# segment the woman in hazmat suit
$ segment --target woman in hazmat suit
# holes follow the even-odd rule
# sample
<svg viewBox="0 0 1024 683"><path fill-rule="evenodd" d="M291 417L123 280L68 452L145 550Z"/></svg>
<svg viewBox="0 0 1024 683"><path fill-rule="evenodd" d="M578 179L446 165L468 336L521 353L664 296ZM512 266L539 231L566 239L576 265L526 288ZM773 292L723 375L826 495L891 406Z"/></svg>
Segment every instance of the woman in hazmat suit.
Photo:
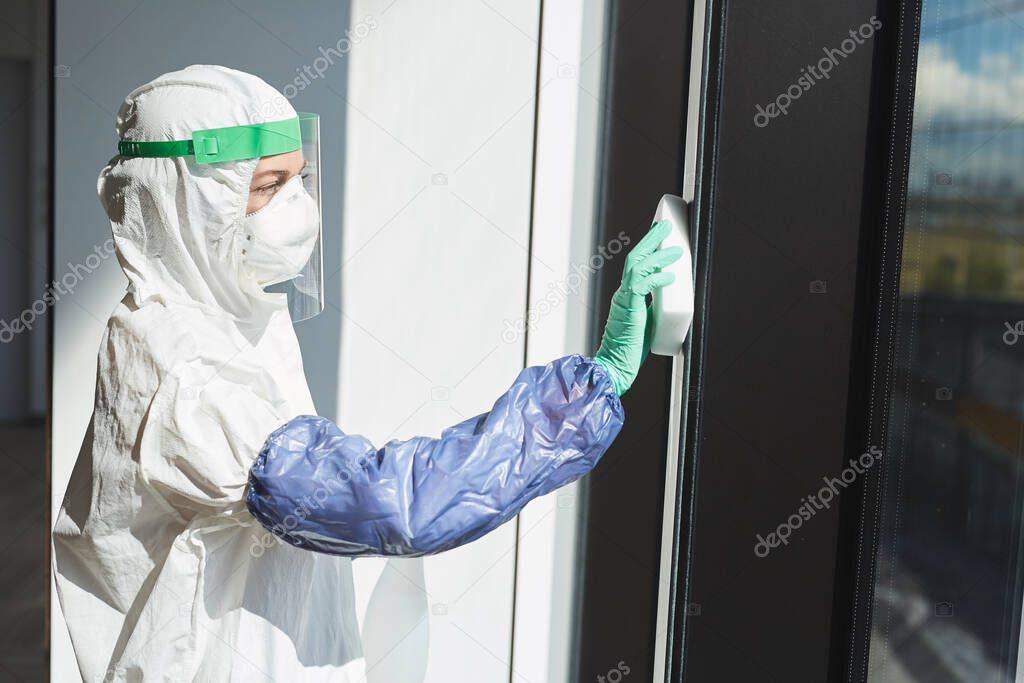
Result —
<svg viewBox="0 0 1024 683"><path fill-rule="evenodd" d="M316 298L317 270L310 266L320 247L315 128L276 90L257 77L220 66L195 65L160 77L127 95L116 121L119 153L101 170L97 186L129 288L107 322L98 357L94 410L53 534L57 590L84 680L200 680L359 681L362 651L355 617L350 557L413 556L436 553L474 540L513 517L529 501L577 478L592 469L620 430L624 416L619 397L630 385L645 355L646 294L672 280L659 269L680 257L677 249L658 249L670 226L658 223L630 252L598 352L592 358L576 354L523 370L490 410L447 429L437 438L418 437L377 446L315 414L291 320ZM295 296L265 288L291 281Z"/></svg>

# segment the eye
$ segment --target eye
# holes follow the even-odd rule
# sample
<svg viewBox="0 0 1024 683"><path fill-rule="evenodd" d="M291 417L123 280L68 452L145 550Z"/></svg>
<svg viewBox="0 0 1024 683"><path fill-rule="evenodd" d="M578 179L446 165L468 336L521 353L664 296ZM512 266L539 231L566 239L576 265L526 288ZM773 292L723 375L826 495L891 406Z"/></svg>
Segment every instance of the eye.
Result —
<svg viewBox="0 0 1024 683"><path fill-rule="evenodd" d="M281 185L280 181L276 181L254 189L250 192L263 196L271 195L275 193L280 189Z"/></svg>

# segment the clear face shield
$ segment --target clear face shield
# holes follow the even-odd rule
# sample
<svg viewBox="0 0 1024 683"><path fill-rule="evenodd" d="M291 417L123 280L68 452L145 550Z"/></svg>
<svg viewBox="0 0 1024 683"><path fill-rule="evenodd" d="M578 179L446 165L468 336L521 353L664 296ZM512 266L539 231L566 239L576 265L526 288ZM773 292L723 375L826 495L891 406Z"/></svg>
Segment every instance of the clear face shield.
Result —
<svg viewBox="0 0 1024 683"><path fill-rule="evenodd" d="M286 293L291 319L296 322L311 318L324 310L323 264L320 175L319 118L317 114L299 112L295 118L263 123L193 131L191 140L165 141L119 141L118 149L122 156L160 157L191 156L200 164L300 153L302 159L287 157L301 167L301 172L281 178L279 188L265 204L245 216L243 223L244 239L241 255L243 267L265 291Z"/></svg>

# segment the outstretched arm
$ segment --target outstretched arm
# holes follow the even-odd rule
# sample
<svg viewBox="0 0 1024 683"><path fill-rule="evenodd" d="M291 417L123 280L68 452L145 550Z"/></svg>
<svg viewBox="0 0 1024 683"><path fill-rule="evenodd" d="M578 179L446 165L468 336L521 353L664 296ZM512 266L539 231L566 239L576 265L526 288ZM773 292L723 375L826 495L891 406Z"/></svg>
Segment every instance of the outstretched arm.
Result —
<svg viewBox="0 0 1024 683"><path fill-rule="evenodd" d="M440 552L473 541L513 517L530 501L574 480L591 470L617 435L623 423L623 409L608 371L600 364L582 355L570 355L543 366L526 367L489 411L447 429L438 438L416 437L403 441L394 440L377 449L365 437L345 434L336 424L322 417L300 415L271 434L250 470L246 499L249 511L266 528L293 546L346 556L374 555L415 556Z"/></svg>

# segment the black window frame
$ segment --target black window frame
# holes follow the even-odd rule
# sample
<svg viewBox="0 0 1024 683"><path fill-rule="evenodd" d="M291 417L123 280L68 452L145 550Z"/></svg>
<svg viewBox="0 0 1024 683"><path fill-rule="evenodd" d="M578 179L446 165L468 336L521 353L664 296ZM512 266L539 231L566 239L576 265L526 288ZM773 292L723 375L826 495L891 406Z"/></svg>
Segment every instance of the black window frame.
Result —
<svg viewBox="0 0 1024 683"><path fill-rule="evenodd" d="M841 226L857 244L856 266L848 275L853 304L842 317L849 323L848 371L844 376L811 378L807 391L846 385L843 454L832 463L833 469L884 440L888 412L893 328L897 306L920 10L920 1L841 3L797 3L806 21L773 26L759 33L751 30L750 7L725 0L708 0L701 133L693 217L697 310L687 353L690 365L680 491L677 501L676 570L669 680L734 680L738 672L729 666L742 651L724 643L746 644L754 633L769 641L786 638L756 652L764 680L837 680L866 681L877 545L881 466L870 470L841 494L837 513L822 515L806 533L820 540L806 553L784 547L779 567L759 573L751 585L740 587L744 599L731 601L713 629L708 625L695 575L713 573L729 555L706 543L743 543L735 529L770 522L756 507L740 508L741 520L724 521L723 500L702 508L700 493L724 483L701 467L712 438L705 425L719 423L730 405L718 407L719 416L709 416L703 398L714 348L709 348L708 326L715 309L708 305L716 275L739 263L740 252L716 259L715 234L730 227L719 223L716 206L722 152L745 138L734 121L743 114L728 100L730 80L743 77L727 67L746 56L771 59L780 47L834 44L837 27L848 24L852 5L865 17L876 16L884 26L874 36L869 60L841 64L843 69L858 72L844 77L870 83L866 128L863 111L844 110L843 95L797 112L806 131L863 131L863 149L844 145L842 159L863 169L859 222ZM831 567L831 609L821 610L822 595L808 588L808 569L816 563ZM748 479L769 481L775 461L736 458ZM779 216L769 198L747 187L748 216ZM770 590L787 597L792 609L787 613L753 609ZM793 148L791 153L808 161L784 166L795 181L816 162L814 150ZM822 464L805 460L787 463L801 474L828 474ZM829 201L852 189L835 184ZM786 371L796 378L803 371L793 363ZM794 410L786 415L797 425L802 417ZM742 35L742 41L728 41L729 33Z"/></svg>
<svg viewBox="0 0 1024 683"><path fill-rule="evenodd" d="M849 262L828 277L827 292L848 297L835 319L844 330L844 354L834 360L833 374L819 376L788 358L782 374L806 394L829 393L831 423L803 425L809 431L842 433L834 448L819 459L797 458L783 464L802 482L833 473L874 444L883 443L889 402L890 334L898 301L906 181L921 0L771 3L704 0L704 66L699 84L688 82L692 5L653 0L643 3L610 2L598 241L623 231L638 238L661 194L683 189L685 126L698 126L697 170L691 227L695 266L696 315L687 347L686 392L672 548L660 548L671 360L651 357L625 399L627 427L605 457L611 462L629 460L628 468L599 468L585 482L574 672L573 680L588 681L624 658L636 678L651 678L659 552L673 553L674 569L666 681L741 680L744 660L755 659L760 680L865 680L878 538L877 504L882 467L876 467L842 492L838 505L815 518L800 549L786 547L729 601L706 601L699 577L736 571L726 547L752 549L755 537L746 531L783 521L740 499L730 507L720 492L728 484L715 469L716 441L731 410L742 432L745 409L723 400L707 400L710 392L722 393L712 363L731 351L721 344L723 325L742 335L743 320L711 302L731 271L766 255L766 246L752 238L746 253L728 245L743 221L733 206L720 207L722 183L735 183L737 163L763 164L774 173L769 183L821 180L806 205L776 206L764 187L732 188L750 222L777 222L784 245L799 250L800 235L787 233L779 217L791 212L804 218L831 202L857 206L857 216L827 227L852 247ZM755 112L736 96L737 89L768 92L743 71L744 60L780 60L778 90L799 74L794 54L807 61L873 15L883 23L870 45L842 64L840 78L816 84L809 96L751 140L741 121ZM831 150L850 172L833 176L813 145L789 147L792 157L780 165L766 164L765 153L792 132L786 118L810 135L831 133ZM597 340L619 272L614 262L602 272L593 307L593 338ZM746 480L770 485L777 462L736 452L733 463ZM646 118L643 139L674 154L674 163L636 148L637 107L660 106L659 116ZM687 121L687 88L702 88L697 121ZM779 500L795 509L806 483L776 492ZM778 432L796 431L804 414L790 409ZM762 609L770 595L787 595L789 610ZM793 336L815 332L812 317L794 321ZM669 97L653 95L666 76L675 78ZM743 647L757 637L765 641L754 655ZM732 385L753 390L750 378L740 377ZM650 80L629 76L645 69L654 73ZM675 40L675 51L649 49ZM768 26L757 14L774 11Z"/></svg>

